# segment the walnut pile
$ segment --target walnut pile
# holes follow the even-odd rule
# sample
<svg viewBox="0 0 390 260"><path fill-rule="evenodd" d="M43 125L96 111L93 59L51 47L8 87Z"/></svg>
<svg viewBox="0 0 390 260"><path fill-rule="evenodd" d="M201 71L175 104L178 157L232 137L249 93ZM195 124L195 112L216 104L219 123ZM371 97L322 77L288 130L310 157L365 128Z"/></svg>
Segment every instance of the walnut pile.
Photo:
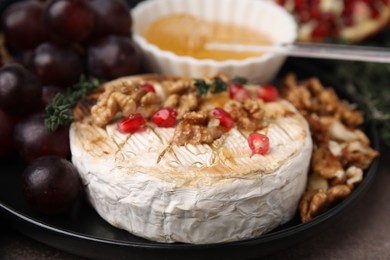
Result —
<svg viewBox="0 0 390 260"><path fill-rule="evenodd" d="M307 120L309 124L314 143L307 188L300 201L299 208L302 222L307 222L344 199L362 182L364 170L368 168L372 161L378 156L378 152L372 149L368 138L358 127L364 122L364 115L353 106L339 99L333 89L324 87L316 77L298 83L294 74L288 74L285 79L282 87L281 96L291 102Z"/></svg>
<svg viewBox="0 0 390 260"><path fill-rule="evenodd" d="M102 91L97 99L96 104L91 107L91 118L94 124L102 127L106 125L115 118L118 113L125 117L133 113L139 113L146 118L150 117L160 106L160 100L156 94L157 93L149 92L141 87L141 81L123 81L116 84L104 84L98 91Z"/></svg>

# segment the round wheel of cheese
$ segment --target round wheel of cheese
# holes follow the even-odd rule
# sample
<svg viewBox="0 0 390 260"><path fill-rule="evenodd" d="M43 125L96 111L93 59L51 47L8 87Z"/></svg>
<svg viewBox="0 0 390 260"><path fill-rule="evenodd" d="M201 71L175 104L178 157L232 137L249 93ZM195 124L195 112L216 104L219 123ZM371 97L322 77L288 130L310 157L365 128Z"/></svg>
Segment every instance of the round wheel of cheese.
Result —
<svg viewBox="0 0 390 260"><path fill-rule="evenodd" d="M320 0L316 1L302 0L274 0L283 6L294 15L299 25L298 39L302 41L322 41L328 38L334 38L352 42L356 42L361 41L378 32L388 25L390 20L390 0Z"/></svg>
<svg viewBox="0 0 390 260"><path fill-rule="evenodd" d="M72 159L82 178L88 199L101 217L114 226L150 240L169 243L176 242L203 244L236 241L256 237L290 220L296 212L298 202L306 187L307 175L312 149L312 142L308 126L305 120L289 102L281 99L266 103L255 97L240 101L230 99L228 92L199 94L199 83L213 85L213 81L180 79L158 76L141 76L122 78L104 84L93 94L80 102L75 111L75 122L71 125L70 135ZM177 112L176 124L171 127L160 127L151 121L154 111L160 107L170 106ZM134 133L122 133L117 124L123 117L135 113L141 114L147 123ZM254 132L261 133L269 138L270 148L265 154L254 153L248 144L248 136ZM220 107L229 113L235 124L227 130L221 119L216 119L211 112L214 107ZM145 91L144 84L153 85L154 91ZM252 94L254 87L247 86L248 92Z"/></svg>

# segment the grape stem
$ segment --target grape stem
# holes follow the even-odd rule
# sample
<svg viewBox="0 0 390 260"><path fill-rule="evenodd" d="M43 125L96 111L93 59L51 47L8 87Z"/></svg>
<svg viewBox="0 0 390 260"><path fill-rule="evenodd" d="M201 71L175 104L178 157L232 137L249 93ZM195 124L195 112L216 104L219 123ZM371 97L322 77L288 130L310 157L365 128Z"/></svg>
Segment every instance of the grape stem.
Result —
<svg viewBox="0 0 390 260"><path fill-rule="evenodd" d="M46 107L45 112L45 126L48 131L55 131L59 126L67 124L73 122L73 108L77 103L80 99L86 96L94 89L102 83L101 81L97 79L92 77L88 78L84 75L81 75L79 82L75 84L70 88L63 93L57 93L53 98L52 102Z"/></svg>

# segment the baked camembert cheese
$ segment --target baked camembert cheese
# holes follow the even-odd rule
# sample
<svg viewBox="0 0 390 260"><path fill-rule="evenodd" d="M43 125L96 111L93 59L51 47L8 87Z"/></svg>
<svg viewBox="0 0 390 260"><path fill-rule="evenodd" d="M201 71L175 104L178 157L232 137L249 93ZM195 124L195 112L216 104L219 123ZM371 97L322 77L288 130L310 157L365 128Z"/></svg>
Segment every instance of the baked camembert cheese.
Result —
<svg viewBox="0 0 390 260"><path fill-rule="evenodd" d="M312 141L307 122L287 100L277 99L264 101L256 96L260 87L232 83L224 77L197 80L155 75L144 75L120 78L103 84L89 96L80 101L74 112L75 118L70 131L72 159L82 178L88 200L102 218L114 226L150 240L169 243L176 242L203 244L236 241L256 237L290 220L296 213L298 202L306 186L308 168L312 151Z"/></svg>

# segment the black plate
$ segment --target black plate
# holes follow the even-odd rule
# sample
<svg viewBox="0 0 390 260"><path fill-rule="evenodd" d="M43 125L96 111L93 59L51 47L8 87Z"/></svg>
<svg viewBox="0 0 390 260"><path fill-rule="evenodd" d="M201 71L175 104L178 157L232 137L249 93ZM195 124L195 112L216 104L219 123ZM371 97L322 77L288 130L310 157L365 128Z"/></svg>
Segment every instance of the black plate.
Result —
<svg viewBox="0 0 390 260"><path fill-rule="evenodd" d="M253 258L286 248L307 239L322 229L333 223L352 205L363 195L374 178L378 163L377 158L365 173L365 177L361 185L344 201L320 216L305 224L300 223L298 214L289 222L269 233L254 239L237 242L207 245L171 244L165 244L148 241L134 236L124 231L115 228L105 222L86 202L82 202L68 215L60 217L47 217L32 211L25 201L20 190L20 178L24 165L16 156L0 159L0 214L19 231L37 240L59 249L78 255L96 259L167 259L171 260L178 259L244 259ZM328 78L324 72L318 69L310 62L298 59L289 59L278 76L280 80L286 72L294 71L300 79L314 76L318 77L327 85L333 86L341 97L348 99L359 104L360 109L368 111L364 104L355 98L350 97L344 92L340 83ZM378 141L374 124L365 124L365 131L371 140L374 148L378 150Z"/></svg>

